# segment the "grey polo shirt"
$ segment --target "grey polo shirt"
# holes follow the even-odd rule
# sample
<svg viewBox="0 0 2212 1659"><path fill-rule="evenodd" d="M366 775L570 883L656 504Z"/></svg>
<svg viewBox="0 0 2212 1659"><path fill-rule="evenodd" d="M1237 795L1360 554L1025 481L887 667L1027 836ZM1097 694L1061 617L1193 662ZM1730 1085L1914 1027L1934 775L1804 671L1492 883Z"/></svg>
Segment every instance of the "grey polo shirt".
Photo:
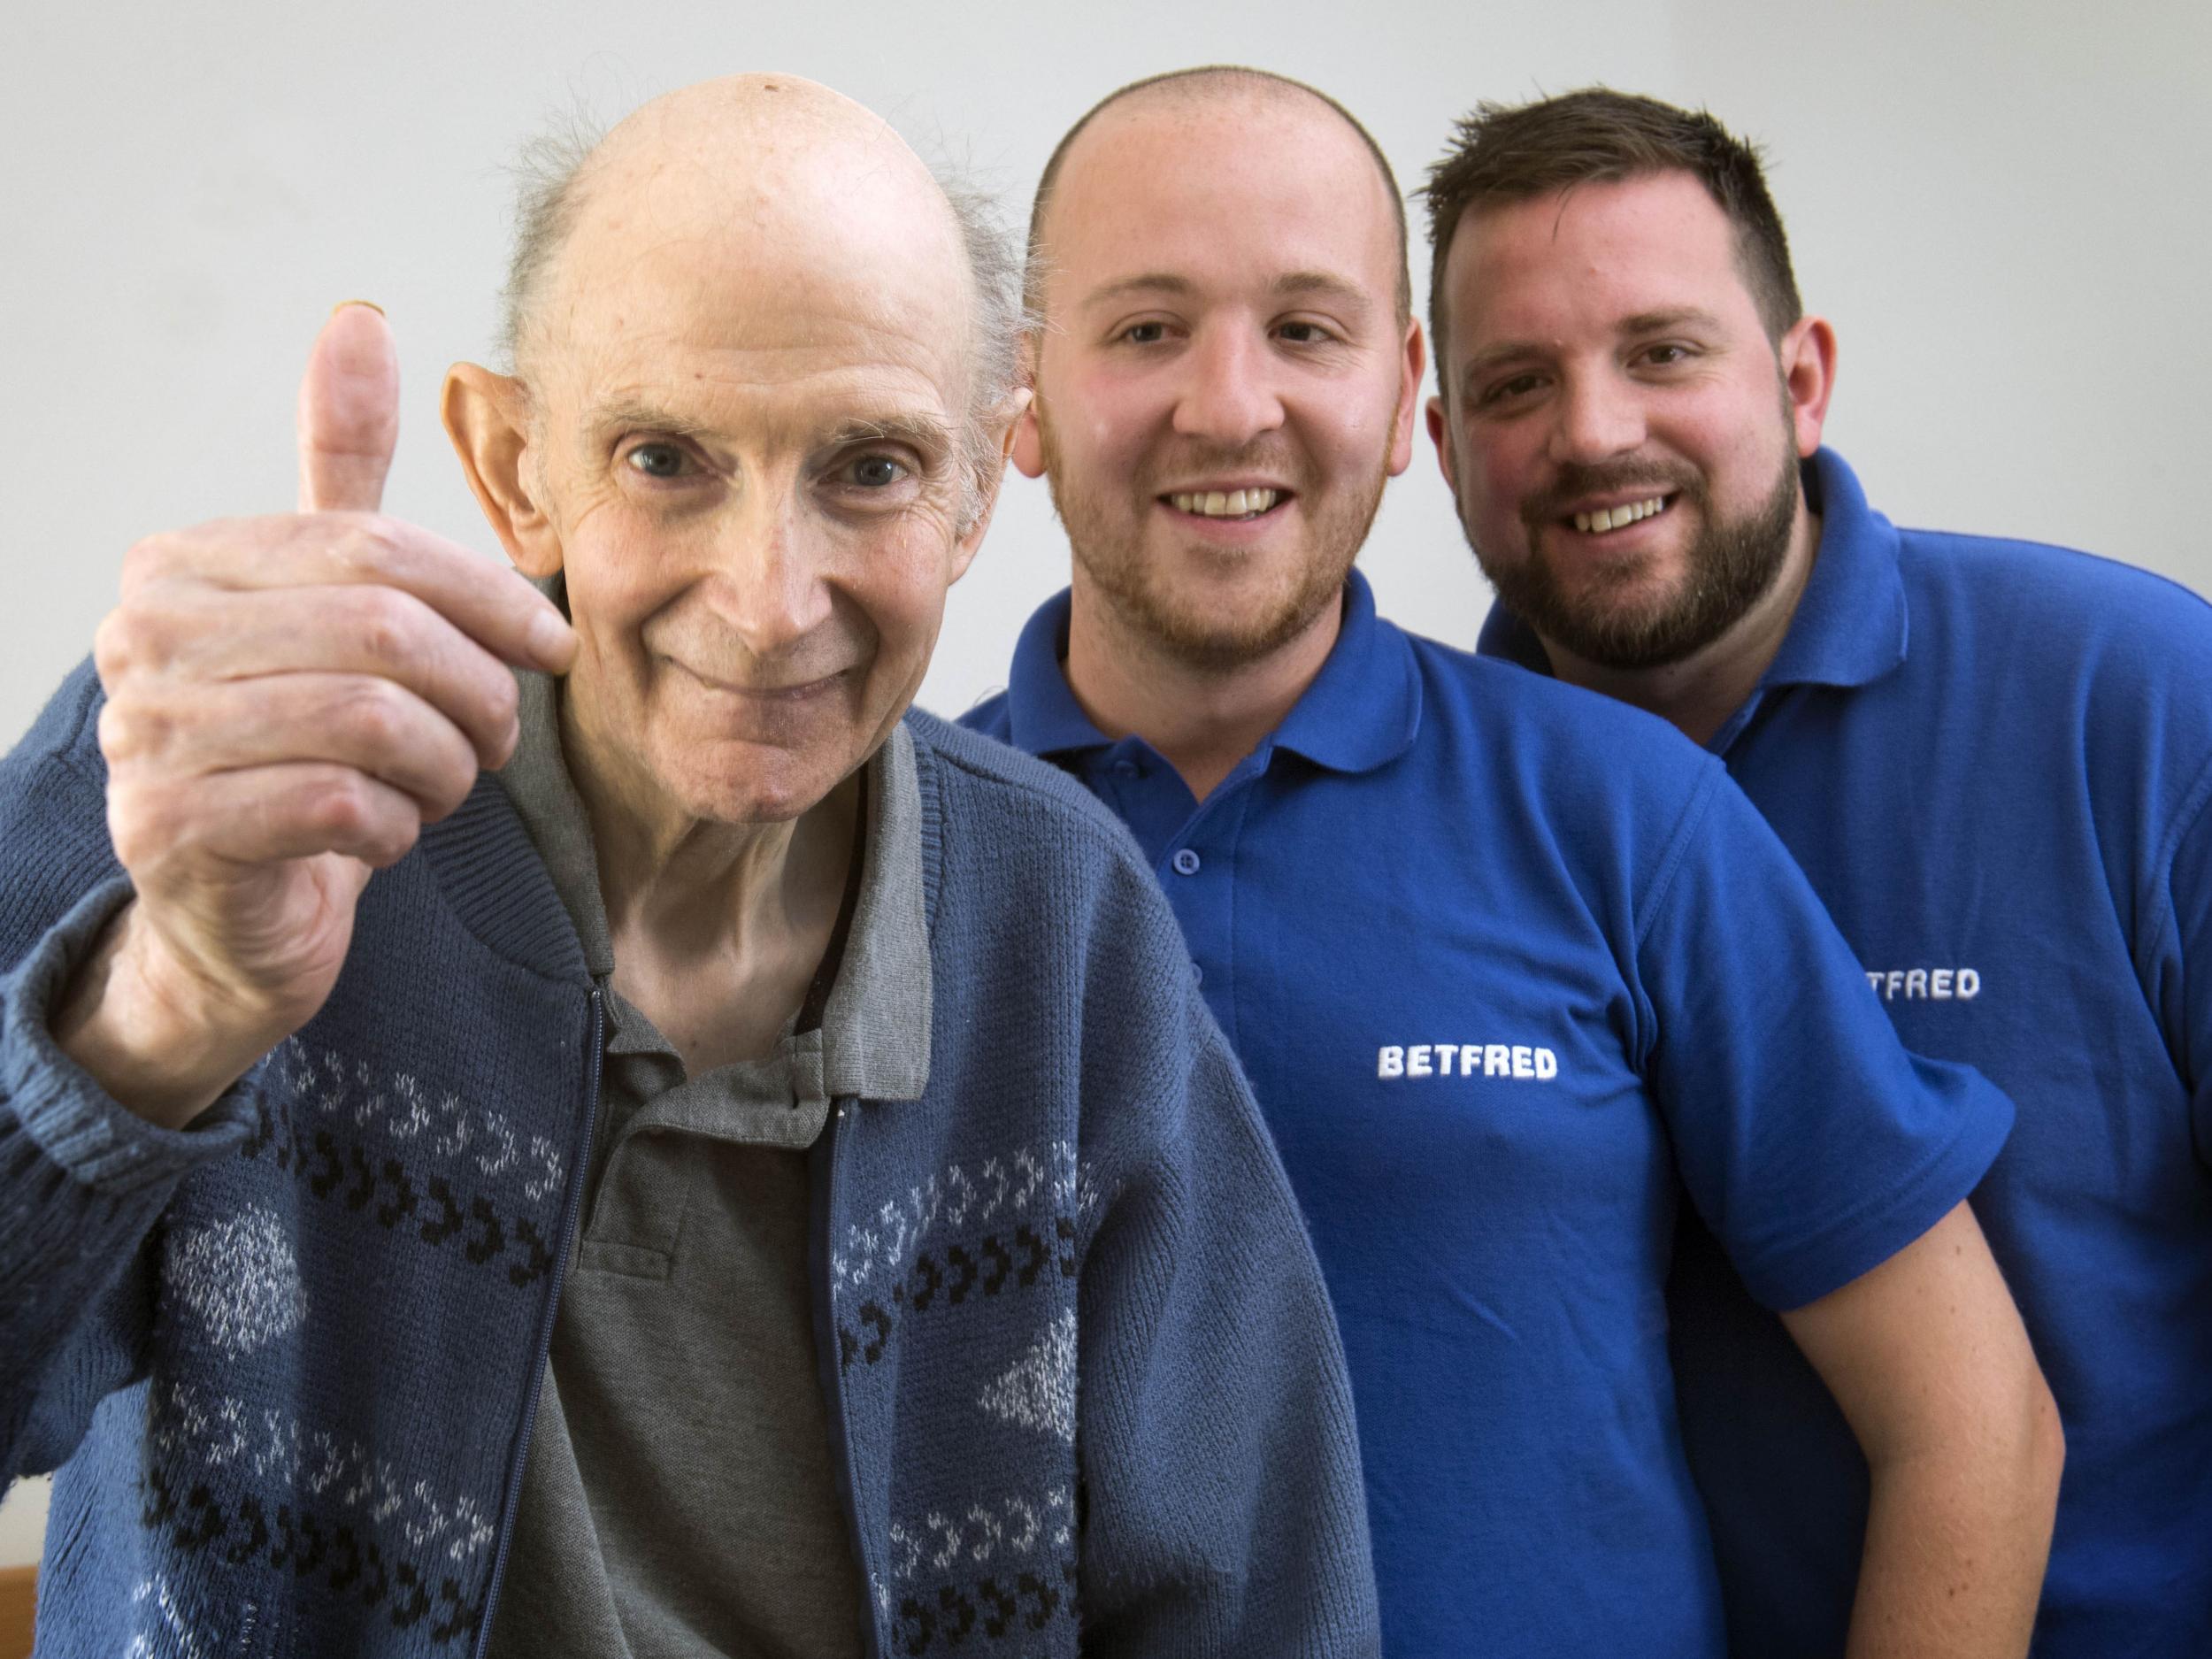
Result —
<svg viewBox="0 0 2212 1659"><path fill-rule="evenodd" d="M497 1659L567 1655L849 1655L861 1653L863 1594L844 1521L817 1363L808 1264L810 1147L838 1098L918 1099L927 1077L931 987L921 872L920 809L910 737L902 726L866 766L856 874L823 972L769 1059L724 1065L691 1079L667 1039L611 987L614 965L588 818L563 760L556 683L524 674L519 752L501 774L568 909L608 1014L602 1093L576 1246L557 1322L489 1652Z"/></svg>

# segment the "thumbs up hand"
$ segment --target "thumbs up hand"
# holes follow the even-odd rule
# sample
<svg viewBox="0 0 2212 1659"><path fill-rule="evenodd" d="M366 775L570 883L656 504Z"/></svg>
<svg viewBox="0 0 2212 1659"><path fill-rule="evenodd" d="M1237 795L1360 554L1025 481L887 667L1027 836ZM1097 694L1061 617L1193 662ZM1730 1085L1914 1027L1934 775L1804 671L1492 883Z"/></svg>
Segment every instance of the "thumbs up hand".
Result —
<svg viewBox="0 0 2212 1659"><path fill-rule="evenodd" d="M222 521L147 538L127 557L120 605L100 626L94 659L108 697L98 734L109 766L108 813L112 842L136 889L57 1009L56 1040L119 1101L155 1122L180 1127L322 1006L346 957L357 902L372 870L395 863L412 847L422 826L457 808L482 768L503 764L518 740L516 687L507 664L560 672L573 655L574 638L556 608L512 572L377 510L397 432L397 365L388 326L373 308L354 305L336 311L318 337L300 392L301 512Z"/></svg>

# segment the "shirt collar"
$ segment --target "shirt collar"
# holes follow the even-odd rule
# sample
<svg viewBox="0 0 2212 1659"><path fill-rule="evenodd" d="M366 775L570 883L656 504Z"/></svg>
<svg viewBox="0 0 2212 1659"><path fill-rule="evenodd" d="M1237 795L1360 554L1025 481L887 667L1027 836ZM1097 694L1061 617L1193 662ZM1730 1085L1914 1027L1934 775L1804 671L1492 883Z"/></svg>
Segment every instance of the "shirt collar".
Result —
<svg viewBox="0 0 2212 1659"><path fill-rule="evenodd" d="M1502 659L1539 674L1551 676L1554 672L1548 655L1534 630L1501 601L1494 601L1479 630L1476 649L1479 655Z"/></svg>
<svg viewBox="0 0 2212 1659"><path fill-rule="evenodd" d="M921 805L912 736L902 722L866 764L867 804L860 883L849 933L820 1025L821 1087L829 1096L887 1101L919 1099L928 1079L933 992L922 863ZM588 818L562 753L557 684L545 675L521 672L518 749L500 775L576 928L589 972L603 985L615 968Z"/></svg>
<svg viewBox="0 0 2212 1659"><path fill-rule="evenodd" d="M1801 469L1809 503L1823 521L1817 557L1782 645L1760 681L1761 689L1802 683L1855 687L1874 682L1904 663L1907 652L1909 618L1899 561L1897 533L1890 521L1870 507L1854 472L1836 452L1823 447ZM1528 625L1500 603L1494 605L1480 632L1478 650L1548 675L1553 671L1541 642Z"/></svg>
<svg viewBox="0 0 2212 1659"><path fill-rule="evenodd" d="M867 764L869 820L861 882L847 944L822 1020L825 1087L831 1096L886 1101L920 1099L929 1075L933 997L923 864L922 808L912 733L902 720Z"/></svg>
<svg viewBox="0 0 2212 1659"><path fill-rule="evenodd" d="M1417 731L1421 711L1420 683L1411 648L1403 634L1377 616L1371 586L1356 569L1347 576L1339 634L1326 662L1269 741L1328 769L1348 772L1371 771L1407 751ZM1107 746L1111 741L1088 718L1067 683L1064 664L1072 595L1064 589L1034 612L1019 636L1010 672L1007 703L1010 741L1027 752L1047 757Z"/></svg>
<svg viewBox="0 0 2212 1659"><path fill-rule="evenodd" d="M1063 589L1034 611L1018 637L1006 693L1010 742L1022 751L1043 757L1104 746L1110 741L1082 710L1067 682L1064 667L1071 612L1071 589Z"/></svg>
<svg viewBox="0 0 2212 1659"><path fill-rule="evenodd" d="M1407 752L1417 733L1422 708L1419 676L1410 644L1402 631L1378 617L1371 588L1362 572L1348 572L1339 636L1321 670L1275 733L1273 742L1330 770L1350 773L1371 771Z"/></svg>
<svg viewBox="0 0 2212 1659"><path fill-rule="evenodd" d="M1807 684L1854 687L1870 684L1905 662L1909 638L1908 605L1900 566L1898 533L1887 518L1870 509L1855 475L1839 456L1824 446L1802 469L1809 503L1823 522L1817 557L1781 647L1761 680L1762 688Z"/></svg>

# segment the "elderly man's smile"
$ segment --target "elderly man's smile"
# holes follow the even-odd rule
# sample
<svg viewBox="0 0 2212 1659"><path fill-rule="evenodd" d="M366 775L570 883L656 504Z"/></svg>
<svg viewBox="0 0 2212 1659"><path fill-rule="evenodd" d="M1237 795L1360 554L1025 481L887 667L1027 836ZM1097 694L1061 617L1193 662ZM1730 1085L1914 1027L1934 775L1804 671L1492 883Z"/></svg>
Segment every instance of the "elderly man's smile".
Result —
<svg viewBox="0 0 2212 1659"><path fill-rule="evenodd" d="M814 675L749 675L741 671L695 667L673 657L662 659L687 682L712 694L770 709L797 709L849 688L857 670L848 669Z"/></svg>

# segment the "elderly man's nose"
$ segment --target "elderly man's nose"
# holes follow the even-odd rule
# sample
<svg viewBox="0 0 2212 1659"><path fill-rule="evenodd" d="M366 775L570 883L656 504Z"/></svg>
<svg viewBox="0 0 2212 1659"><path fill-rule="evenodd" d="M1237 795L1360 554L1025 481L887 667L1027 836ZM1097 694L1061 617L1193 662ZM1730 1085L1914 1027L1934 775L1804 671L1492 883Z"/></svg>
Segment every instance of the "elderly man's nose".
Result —
<svg viewBox="0 0 2212 1659"><path fill-rule="evenodd" d="M1633 389L1603 375L1571 376L1560 391L1551 437L1553 459L1589 465L1638 449L1645 440L1647 426L1642 403Z"/></svg>
<svg viewBox="0 0 2212 1659"><path fill-rule="evenodd" d="M770 656L805 636L830 616L833 604L820 550L803 529L786 517L764 517L733 529L723 538L710 588L717 612L756 656Z"/></svg>
<svg viewBox="0 0 2212 1659"><path fill-rule="evenodd" d="M1185 358L1186 378L1175 409L1176 432L1226 445L1240 444L1282 425L1284 413L1267 342L1239 329L1222 328L1200 335Z"/></svg>

